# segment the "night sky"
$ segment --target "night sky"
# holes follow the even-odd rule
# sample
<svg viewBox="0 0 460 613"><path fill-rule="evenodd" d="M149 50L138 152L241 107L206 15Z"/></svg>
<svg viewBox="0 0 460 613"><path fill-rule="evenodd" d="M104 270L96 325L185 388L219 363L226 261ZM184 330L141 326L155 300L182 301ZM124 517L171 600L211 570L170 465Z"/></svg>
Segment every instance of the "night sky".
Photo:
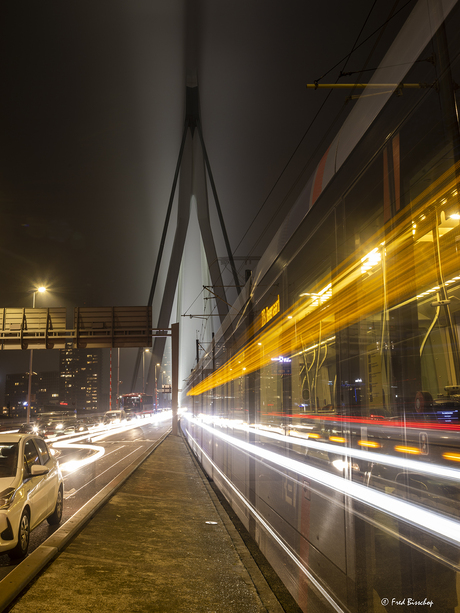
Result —
<svg viewBox="0 0 460 613"><path fill-rule="evenodd" d="M348 92L307 91L305 85L327 74L321 82L335 83L342 70L356 72L340 82L366 81L371 73L358 71L375 68L415 2L378 0L331 0L322 3L305 0L249 0L230 2L219 0L73 0L30 0L3 5L0 38L0 71L3 91L0 100L0 211L0 307L32 306L32 290L43 283L50 291L37 297L36 306L78 306L143 305L147 302L180 144L185 108L186 75L196 74L199 86L203 132L231 246L235 256L260 256L291 204L289 194L299 175L308 176L354 103L346 101ZM28 352L7 351L0 355L0 404L3 400L5 373L28 371ZM58 352L35 352L34 370L57 369ZM129 391L132 359L126 358L121 391ZM214 212L210 211L220 257L226 255ZM385 29L380 29L392 12L394 16ZM154 310L160 304L161 290L154 301Z"/></svg>

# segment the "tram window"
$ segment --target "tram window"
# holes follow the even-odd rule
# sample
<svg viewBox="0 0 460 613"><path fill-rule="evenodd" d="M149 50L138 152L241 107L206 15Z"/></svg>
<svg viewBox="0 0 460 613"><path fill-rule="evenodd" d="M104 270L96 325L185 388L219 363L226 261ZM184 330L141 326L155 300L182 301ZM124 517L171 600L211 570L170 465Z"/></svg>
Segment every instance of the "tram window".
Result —
<svg viewBox="0 0 460 613"><path fill-rule="evenodd" d="M345 257L351 254L355 254L358 261L378 245L374 244L364 247L373 236L380 231L383 225L383 200L384 190L382 181L383 167L382 157L380 154L366 170L355 185L344 197L344 227L345 231L343 237L344 243L343 256ZM341 228L337 228L339 233Z"/></svg>
<svg viewBox="0 0 460 613"><path fill-rule="evenodd" d="M322 225L303 247L295 258L289 265L287 269L288 298L290 306L297 302L302 293L309 291L319 291L330 282L330 272L334 265L336 257L335 230L335 214L331 213Z"/></svg>

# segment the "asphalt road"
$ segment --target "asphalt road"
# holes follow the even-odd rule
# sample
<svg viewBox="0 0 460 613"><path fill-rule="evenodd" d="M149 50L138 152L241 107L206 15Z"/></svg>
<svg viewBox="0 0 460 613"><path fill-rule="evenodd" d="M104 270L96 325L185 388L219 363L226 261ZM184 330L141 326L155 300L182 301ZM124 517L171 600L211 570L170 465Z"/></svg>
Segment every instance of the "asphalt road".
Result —
<svg viewBox="0 0 460 613"><path fill-rule="evenodd" d="M67 439L64 444L73 446L61 447L62 441L52 446L58 447L61 454L59 459L64 478L65 492L64 510L61 525L70 518L87 502L160 439L171 426L171 419L169 414L160 414L152 419L129 423L123 426L91 431L91 444L84 440ZM30 554L60 527L51 526L45 521L30 534ZM0 580L6 577L10 571L19 564L12 562L6 553L0 556Z"/></svg>

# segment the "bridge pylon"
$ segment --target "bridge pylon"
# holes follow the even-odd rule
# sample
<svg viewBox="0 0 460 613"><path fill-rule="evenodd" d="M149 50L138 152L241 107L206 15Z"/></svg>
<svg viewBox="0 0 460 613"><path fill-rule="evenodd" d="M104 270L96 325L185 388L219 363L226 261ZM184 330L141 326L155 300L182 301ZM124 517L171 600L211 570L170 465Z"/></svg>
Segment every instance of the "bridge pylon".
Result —
<svg viewBox="0 0 460 613"><path fill-rule="evenodd" d="M209 216L208 181L212 191L232 273L234 283L239 294L241 288L232 254L203 136L200 113L198 84L195 79L189 79L186 88L186 111L181 143L161 240L148 302L148 306L152 305L156 292L159 273L177 185L179 182L177 218L173 244L157 322L157 328L169 327L172 317L172 313L190 220L192 199L195 198L199 228L216 304L217 314L221 324L228 313L228 304ZM155 365L162 362L166 341L166 337L154 338L148 380L155 381ZM136 386L142 353L140 349L137 357L132 380L132 392Z"/></svg>

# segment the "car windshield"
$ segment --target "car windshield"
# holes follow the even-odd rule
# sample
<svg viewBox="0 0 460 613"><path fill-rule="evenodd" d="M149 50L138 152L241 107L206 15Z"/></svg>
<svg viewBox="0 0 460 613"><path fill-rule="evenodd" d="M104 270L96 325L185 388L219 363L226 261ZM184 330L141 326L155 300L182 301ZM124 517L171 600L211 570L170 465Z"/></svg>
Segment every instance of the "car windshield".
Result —
<svg viewBox="0 0 460 613"><path fill-rule="evenodd" d="M0 443L0 478L11 477L15 476L17 468L18 452L18 443L12 443L6 442L4 443Z"/></svg>

